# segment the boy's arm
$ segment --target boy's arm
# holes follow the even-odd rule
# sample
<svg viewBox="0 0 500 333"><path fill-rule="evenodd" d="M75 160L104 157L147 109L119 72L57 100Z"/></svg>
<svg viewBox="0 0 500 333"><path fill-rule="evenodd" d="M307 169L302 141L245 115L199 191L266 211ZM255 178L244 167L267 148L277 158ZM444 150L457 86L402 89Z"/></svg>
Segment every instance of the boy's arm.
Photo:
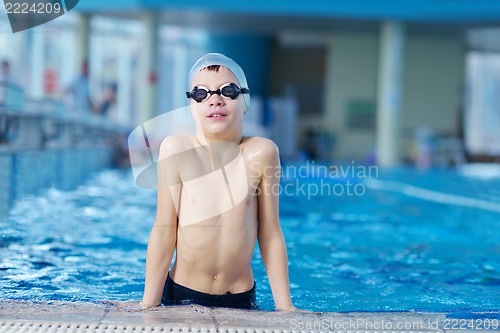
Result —
<svg viewBox="0 0 500 333"><path fill-rule="evenodd" d="M146 271L145 286L143 298L141 305L147 307L152 307L160 304L166 279L175 248L177 237L177 214L170 190L170 186L176 178L176 166L171 163L168 158L172 143L172 139L168 138L161 144L157 167L158 178L157 207L156 218L149 239L146 258Z"/></svg>
<svg viewBox="0 0 500 333"><path fill-rule="evenodd" d="M261 155L259 159L261 174L261 179L258 191L259 191L258 204L259 209L258 216L258 239L261 255L265 266L272 291L273 296L277 310L291 310L295 309L292 304L290 294L288 270L288 262L287 251L279 220L279 194L277 190L280 178L280 166L278 149L273 141L267 140L261 146Z"/></svg>

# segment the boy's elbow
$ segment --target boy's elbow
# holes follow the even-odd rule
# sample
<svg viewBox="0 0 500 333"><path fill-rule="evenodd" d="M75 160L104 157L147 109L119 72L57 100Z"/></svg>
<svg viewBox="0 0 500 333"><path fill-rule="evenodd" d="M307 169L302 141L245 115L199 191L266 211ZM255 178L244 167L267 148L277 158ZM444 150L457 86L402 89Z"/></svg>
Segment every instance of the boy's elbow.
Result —
<svg viewBox="0 0 500 333"><path fill-rule="evenodd" d="M273 244L277 242L284 242L284 238L282 232L279 230L273 232L259 233L258 236L258 240L259 244L264 245L268 245Z"/></svg>
<svg viewBox="0 0 500 333"><path fill-rule="evenodd" d="M151 231L150 238L157 237L164 240L171 240L176 241L176 229L169 226L158 225L154 225Z"/></svg>

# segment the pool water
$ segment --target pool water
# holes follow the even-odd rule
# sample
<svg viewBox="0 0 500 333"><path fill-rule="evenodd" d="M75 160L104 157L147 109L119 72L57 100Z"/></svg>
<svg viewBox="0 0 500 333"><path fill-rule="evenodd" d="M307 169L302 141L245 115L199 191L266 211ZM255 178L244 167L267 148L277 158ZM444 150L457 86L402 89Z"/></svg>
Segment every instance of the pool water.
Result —
<svg viewBox="0 0 500 333"><path fill-rule="evenodd" d="M497 314L500 307L500 176L470 169L421 171L399 168L375 173L369 177L324 177L318 174L305 177L285 175L281 185L291 184L281 196L280 209L281 222L288 247L292 298L297 307L315 311L493 311ZM137 188L130 172L110 170L95 174L86 184L69 193L50 189L35 197L28 197L17 202L7 220L0 223L0 298L14 300L63 300L67 301L140 300L142 296L147 240L155 216L156 192ZM261 309L274 310L271 292L260 256L256 247L253 264L257 287L257 298ZM357 186L357 193L341 193L338 189L346 189L347 181ZM322 188L326 192L322 195L315 190Z"/></svg>

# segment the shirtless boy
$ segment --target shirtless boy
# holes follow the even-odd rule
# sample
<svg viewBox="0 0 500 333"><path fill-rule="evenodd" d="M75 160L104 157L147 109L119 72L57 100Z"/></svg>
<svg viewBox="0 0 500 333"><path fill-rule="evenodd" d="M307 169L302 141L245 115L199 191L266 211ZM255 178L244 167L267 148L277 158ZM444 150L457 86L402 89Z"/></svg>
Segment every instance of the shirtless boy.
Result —
<svg viewBox="0 0 500 333"><path fill-rule="evenodd" d="M259 137L242 137L244 115L248 108L250 100L248 86L242 68L231 59L221 54L210 53L199 59L192 69L189 77L190 91L186 92L197 130L195 136L169 136L161 144L158 162L158 189L156 218L150 236L147 252L145 290L141 306L152 307L161 304L176 304L195 303L200 305L252 309L257 308L254 277L251 266L251 261L257 239L272 291L276 309L289 311L296 310L291 301L289 284L287 251L278 216L278 192L280 163L277 147L271 140ZM169 271L175 249L176 255L175 262Z"/></svg>

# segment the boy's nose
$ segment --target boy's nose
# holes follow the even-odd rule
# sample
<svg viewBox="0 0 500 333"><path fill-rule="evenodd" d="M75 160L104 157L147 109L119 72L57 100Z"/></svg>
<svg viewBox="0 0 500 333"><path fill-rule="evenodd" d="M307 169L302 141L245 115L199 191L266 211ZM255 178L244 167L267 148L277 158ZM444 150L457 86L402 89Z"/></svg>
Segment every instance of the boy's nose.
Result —
<svg viewBox="0 0 500 333"><path fill-rule="evenodd" d="M209 98L209 102L211 107L219 106L223 106L224 104L224 100L220 95L216 94L212 94Z"/></svg>

